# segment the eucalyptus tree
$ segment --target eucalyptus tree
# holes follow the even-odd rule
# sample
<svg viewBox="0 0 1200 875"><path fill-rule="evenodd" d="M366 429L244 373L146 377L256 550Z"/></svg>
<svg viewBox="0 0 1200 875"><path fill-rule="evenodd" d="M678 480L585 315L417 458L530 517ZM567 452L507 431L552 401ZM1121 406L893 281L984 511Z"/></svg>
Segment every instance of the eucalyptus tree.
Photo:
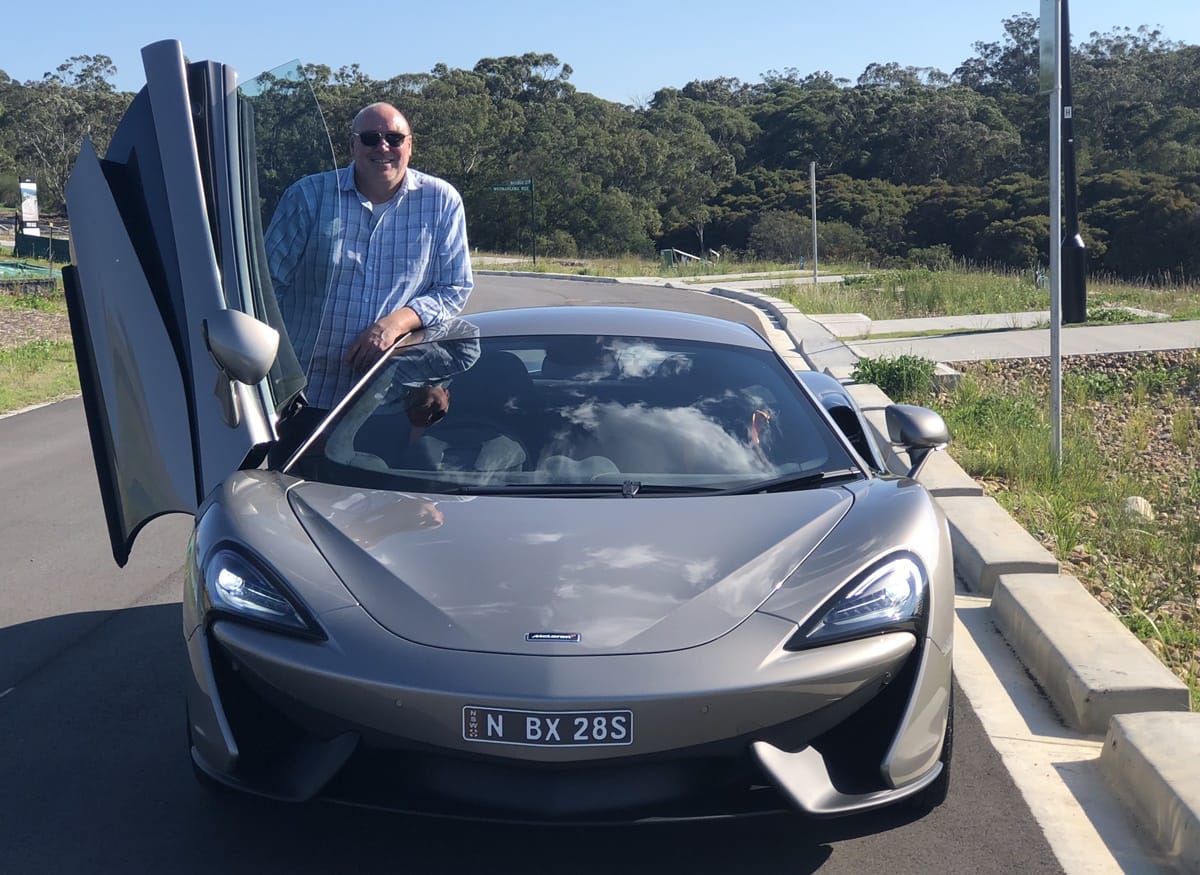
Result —
<svg viewBox="0 0 1200 875"><path fill-rule="evenodd" d="M937 88L915 84L901 88L872 86L871 91L875 99L875 124L865 135L864 147L868 157L862 175L883 178L895 183L924 184L939 179L965 183L991 178L1010 170L1020 151L1020 135L999 110L994 101L970 89L956 86Z"/></svg>
<svg viewBox="0 0 1200 875"><path fill-rule="evenodd" d="M11 143L13 163L19 175L36 179L39 187L39 200L46 211L55 211L63 209L65 185L85 136L90 138L102 155L132 96L117 92L109 80L118 71L107 55L81 55L70 58L40 80L7 89L3 121Z"/></svg>

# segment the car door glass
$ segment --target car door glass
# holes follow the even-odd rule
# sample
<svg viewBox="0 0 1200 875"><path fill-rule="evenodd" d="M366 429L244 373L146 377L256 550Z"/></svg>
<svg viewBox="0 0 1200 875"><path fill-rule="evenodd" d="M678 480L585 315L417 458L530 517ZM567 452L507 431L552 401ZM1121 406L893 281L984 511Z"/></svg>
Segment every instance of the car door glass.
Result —
<svg viewBox="0 0 1200 875"><path fill-rule="evenodd" d="M243 204L251 263L251 291L254 314L278 329L286 340L281 346L279 358L269 377L279 411L289 404L306 384L328 300L330 252L338 252L341 224L336 217L317 226L301 221L302 201L295 186L300 180L327 180L336 167L329 135L317 100L297 61L256 76L238 88L239 158L244 172ZM336 210L336 200L329 191L330 202Z"/></svg>

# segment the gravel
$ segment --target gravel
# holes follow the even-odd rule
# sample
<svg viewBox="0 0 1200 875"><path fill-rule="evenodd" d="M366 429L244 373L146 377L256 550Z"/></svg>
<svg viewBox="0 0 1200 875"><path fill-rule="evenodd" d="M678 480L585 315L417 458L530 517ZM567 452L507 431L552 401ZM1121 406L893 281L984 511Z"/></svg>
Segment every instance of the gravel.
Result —
<svg viewBox="0 0 1200 875"><path fill-rule="evenodd" d="M70 341L71 335L68 318L65 312L43 311L20 307L2 307L0 311L0 350L39 340Z"/></svg>

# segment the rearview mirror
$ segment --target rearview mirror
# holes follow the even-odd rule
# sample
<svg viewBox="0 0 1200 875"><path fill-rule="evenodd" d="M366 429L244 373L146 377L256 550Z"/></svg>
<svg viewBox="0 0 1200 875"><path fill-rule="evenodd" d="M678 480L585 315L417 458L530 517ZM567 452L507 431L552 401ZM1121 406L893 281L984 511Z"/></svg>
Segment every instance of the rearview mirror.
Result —
<svg viewBox="0 0 1200 875"><path fill-rule="evenodd" d="M203 321L203 334L206 345L218 369L218 378L214 393L220 402L225 423L231 427L237 427L241 418L240 404L233 382L253 385L261 381L269 372L276 358L280 341L279 331L239 310L223 309Z"/></svg>
<svg viewBox="0 0 1200 875"><path fill-rule="evenodd" d="M942 417L930 409L918 406L894 404L885 408L885 417L890 441L908 452L912 464L907 476L915 479L930 453L945 448L951 440L948 429Z"/></svg>

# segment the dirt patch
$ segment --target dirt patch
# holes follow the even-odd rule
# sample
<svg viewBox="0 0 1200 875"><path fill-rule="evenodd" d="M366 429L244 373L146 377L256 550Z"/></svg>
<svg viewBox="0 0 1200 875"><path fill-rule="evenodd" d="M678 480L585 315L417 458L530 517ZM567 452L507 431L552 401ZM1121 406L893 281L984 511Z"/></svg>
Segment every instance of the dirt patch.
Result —
<svg viewBox="0 0 1200 875"><path fill-rule="evenodd" d="M0 306L0 349L16 347L36 340L71 341L71 334L68 316L65 312L40 310L30 308L13 306Z"/></svg>

